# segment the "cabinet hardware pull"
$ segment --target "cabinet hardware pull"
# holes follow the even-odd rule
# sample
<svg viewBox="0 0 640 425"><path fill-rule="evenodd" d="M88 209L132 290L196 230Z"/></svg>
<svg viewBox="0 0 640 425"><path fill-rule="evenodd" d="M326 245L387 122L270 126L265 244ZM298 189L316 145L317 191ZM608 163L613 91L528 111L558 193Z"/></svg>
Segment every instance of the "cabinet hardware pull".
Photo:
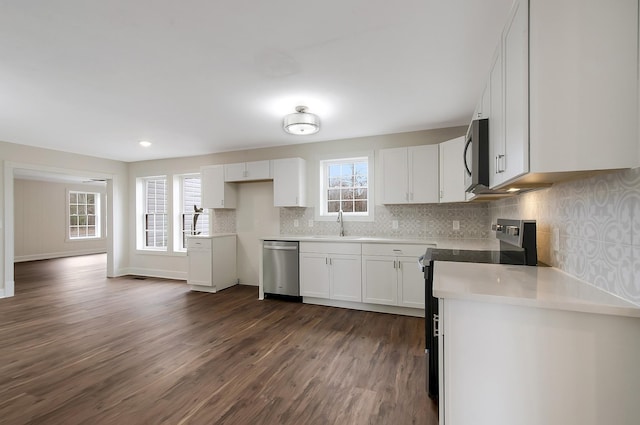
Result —
<svg viewBox="0 0 640 425"><path fill-rule="evenodd" d="M441 336L439 326L439 315L435 314L433 316L433 335L434 337L438 337Z"/></svg>
<svg viewBox="0 0 640 425"><path fill-rule="evenodd" d="M505 171L505 167L503 165L505 161L505 155L498 155L497 158L497 173L502 173Z"/></svg>

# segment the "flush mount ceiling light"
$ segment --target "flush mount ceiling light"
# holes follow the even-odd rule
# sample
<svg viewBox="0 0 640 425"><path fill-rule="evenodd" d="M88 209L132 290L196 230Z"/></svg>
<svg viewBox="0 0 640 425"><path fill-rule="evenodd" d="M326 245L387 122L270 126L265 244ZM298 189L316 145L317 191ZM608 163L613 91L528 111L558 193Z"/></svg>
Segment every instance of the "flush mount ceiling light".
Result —
<svg viewBox="0 0 640 425"><path fill-rule="evenodd" d="M139 142L140 146L145 147L145 148L151 146L151 142L143 140Z"/></svg>
<svg viewBox="0 0 640 425"><path fill-rule="evenodd" d="M295 135L310 135L318 132L320 128L320 121L318 116L314 114L306 112L308 108L305 106L298 106L295 108L296 112L285 116L283 122L283 127L286 132Z"/></svg>

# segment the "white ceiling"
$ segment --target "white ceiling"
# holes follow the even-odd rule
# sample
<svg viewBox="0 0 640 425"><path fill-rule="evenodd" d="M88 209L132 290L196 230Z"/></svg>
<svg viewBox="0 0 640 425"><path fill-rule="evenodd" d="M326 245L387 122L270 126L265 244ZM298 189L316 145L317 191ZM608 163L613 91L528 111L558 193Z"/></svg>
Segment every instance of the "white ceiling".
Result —
<svg viewBox="0 0 640 425"><path fill-rule="evenodd" d="M394 133L467 124L486 79L489 65L512 0L322 0L315 3L289 0L194 0L172 1L142 0L62 0L39 1L7 0L0 3L0 140L126 161L197 155L224 151ZM285 135L281 118L301 103L320 116L323 128L316 136ZM154 144L146 149L139 146L138 140L149 140Z"/></svg>

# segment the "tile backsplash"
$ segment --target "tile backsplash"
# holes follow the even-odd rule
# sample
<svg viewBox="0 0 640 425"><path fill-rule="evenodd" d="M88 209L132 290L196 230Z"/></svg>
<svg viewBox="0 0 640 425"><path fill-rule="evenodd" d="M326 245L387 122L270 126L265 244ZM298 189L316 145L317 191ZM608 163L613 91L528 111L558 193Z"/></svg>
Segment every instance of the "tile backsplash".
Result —
<svg viewBox="0 0 640 425"><path fill-rule="evenodd" d="M640 167L581 180L554 185L550 188L496 201L489 204L490 221L494 222L497 217L533 219L537 220L537 234L539 259L570 274L635 303L640 305Z"/></svg>
<svg viewBox="0 0 640 425"><path fill-rule="evenodd" d="M235 209L210 209L212 215L211 226L210 230L212 234L219 233L236 233L236 213Z"/></svg>
<svg viewBox="0 0 640 425"><path fill-rule="evenodd" d="M371 236L416 239L438 238L457 239L484 239L489 237L490 222L488 204L438 204L416 205L375 205L375 222L361 222L345 221L344 225L345 235ZM280 233L284 235L338 235L340 226L336 221L315 221L314 208L280 208ZM453 230L453 220L459 221L460 230ZM393 220L398 221L398 229L393 229ZM308 226L309 220L313 221L313 227ZM298 228L293 224L298 220Z"/></svg>

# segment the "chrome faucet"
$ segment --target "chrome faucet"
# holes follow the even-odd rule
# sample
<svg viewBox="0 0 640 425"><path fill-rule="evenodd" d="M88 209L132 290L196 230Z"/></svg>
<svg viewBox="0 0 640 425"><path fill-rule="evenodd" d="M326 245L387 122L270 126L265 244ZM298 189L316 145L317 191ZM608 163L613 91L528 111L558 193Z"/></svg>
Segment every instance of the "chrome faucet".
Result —
<svg viewBox="0 0 640 425"><path fill-rule="evenodd" d="M338 221L340 224L340 231L339 236L344 236L344 227L343 212L341 208L338 213L337 223Z"/></svg>

